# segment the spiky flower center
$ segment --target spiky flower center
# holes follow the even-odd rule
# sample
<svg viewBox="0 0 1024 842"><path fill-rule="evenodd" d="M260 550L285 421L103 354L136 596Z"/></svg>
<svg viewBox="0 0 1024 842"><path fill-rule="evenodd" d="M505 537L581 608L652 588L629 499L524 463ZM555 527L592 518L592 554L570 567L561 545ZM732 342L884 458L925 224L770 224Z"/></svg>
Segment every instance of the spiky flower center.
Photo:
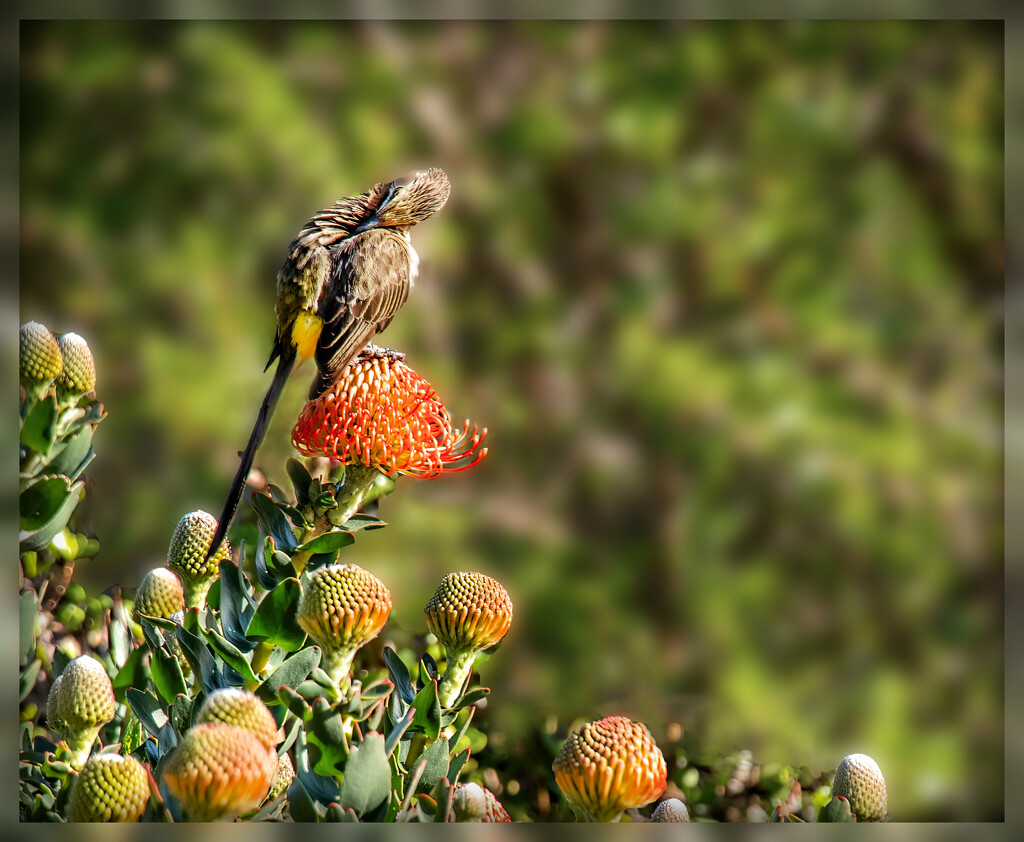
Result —
<svg viewBox="0 0 1024 842"><path fill-rule="evenodd" d="M59 344L55 336L42 324L31 321L19 327L19 370L21 382L27 385L47 383L62 373L64 364Z"/></svg>
<svg viewBox="0 0 1024 842"><path fill-rule="evenodd" d="M196 723L213 722L220 722L240 727L253 733L267 749L272 749L278 743L278 726L267 706L254 693L238 688L221 688L210 694L202 705L196 718Z"/></svg>
<svg viewBox="0 0 1024 842"><path fill-rule="evenodd" d="M460 433L453 429L450 415L428 382L392 354L365 352L346 368L333 387L305 405L292 432L292 444L303 454L309 456L327 456L344 462L375 467L391 477L396 472L420 478L435 478L445 472L464 470L476 464L486 455L487 449L480 447L487 433L466 421Z"/></svg>
<svg viewBox="0 0 1024 842"><path fill-rule="evenodd" d="M886 785L880 768L870 756L863 754L851 754L844 758L837 769L833 782L833 795L846 797L850 804L851 810L859 821L879 821L885 818L887 811L887 798Z"/></svg>
<svg viewBox="0 0 1024 842"><path fill-rule="evenodd" d="M566 797L598 821L609 821L618 817L625 809L644 806L657 798L664 790L667 780L667 768L663 755L645 726L620 716L611 716L585 725L569 735L555 759L553 766L556 782Z"/></svg>
<svg viewBox="0 0 1024 842"><path fill-rule="evenodd" d="M70 799L70 820L77 822L135 822L141 817L145 810L150 794L147 774L143 766L133 757L110 753L94 755L87 760L72 787Z"/></svg>
<svg viewBox="0 0 1024 842"><path fill-rule="evenodd" d="M512 602L505 588L497 581L483 574L474 572L459 572L446 575L424 609L429 630L446 646L455 651L478 651L494 645L506 634L511 624L513 613Z"/></svg>
<svg viewBox="0 0 1024 842"><path fill-rule="evenodd" d="M176 612L184 609L184 598L183 587L179 576L167 567L159 567L149 571L143 579L136 592L132 612L137 615L142 614L163 618L169 618Z"/></svg>
<svg viewBox="0 0 1024 842"><path fill-rule="evenodd" d="M345 650L357 648L377 636L389 617L392 606L391 593L377 577L355 564L335 564L320 568L313 573L299 603L298 622L309 635L326 650Z"/></svg>

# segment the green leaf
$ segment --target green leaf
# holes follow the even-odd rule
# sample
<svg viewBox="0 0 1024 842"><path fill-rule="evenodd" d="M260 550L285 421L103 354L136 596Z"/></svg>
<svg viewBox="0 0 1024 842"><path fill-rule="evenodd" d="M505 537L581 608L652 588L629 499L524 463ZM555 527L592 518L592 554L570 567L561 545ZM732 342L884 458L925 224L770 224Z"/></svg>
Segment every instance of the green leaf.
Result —
<svg viewBox="0 0 1024 842"><path fill-rule="evenodd" d="M434 821L438 823L446 822L451 813L454 795L454 784L447 778L443 778L437 783L436 790L433 794L436 798L437 804L437 810L435 814Z"/></svg>
<svg viewBox="0 0 1024 842"><path fill-rule="evenodd" d="M314 538L298 547L296 551L309 552L314 554L325 553L333 553L354 543L354 537L350 532L342 531L332 531Z"/></svg>
<svg viewBox="0 0 1024 842"><path fill-rule="evenodd" d="M252 493L251 498L251 504L256 513L258 523L265 534L273 538L277 547L289 553L293 553L298 543L285 515L269 496L264 494Z"/></svg>
<svg viewBox="0 0 1024 842"><path fill-rule="evenodd" d="M217 689L227 686L210 650L200 637L182 624L176 626L175 630L183 652L195 675L198 676L204 690L208 695ZM194 613L196 609L190 609L186 617Z"/></svg>
<svg viewBox="0 0 1024 842"><path fill-rule="evenodd" d="M63 446L53 454L44 469L44 473L66 475L72 482L79 476L94 456L92 445L94 427L86 426L65 440Z"/></svg>
<svg viewBox="0 0 1024 842"><path fill-rule="evenodd" d="M293 822L309 823L318 822L319 818L312 799L299 778L295 777L289 786L287 792L287 798L290 816Z"/></svg>
<svg viewBox="0 0 1024 842"><path fill-rule="evenodd" d="M23 701L29 694L35 686L37 676L42 665L42 661L36 658L20 673L19 702Z"/></svg>
<svg viewBox="0 0 1024 842"><path fill-rule="evenodd" d="M309 719L311 715L311 710L302 693L286 685L280 688L278 692L278 698L283 705L293 714L299 719L304 721ZM305 682L301 682L299 686L301 688Z"/></svg>
<svg viewBox="0 0 1024 842"><path fill-rule="evenodd" d="M260 685L256 692L259 697L267 704L272 704L277 702L278 693L281 687L286 686L294 689L308 676L312 668L319 664L321 655L320 647L309 647L298 652L287 659Z"/></svg>
<svg viewBox="0 0 1024 842"><path fill-rule="evenodd" d="M186 694L180 694L173 700L170 710L170 721L177 734L182 735L191 728L193 711L197 700L189 698Z"/></svg>
<svg viewBox="0 0 1024 842"><path fill-rule="evenodd" d="M457 785L458 777L470 755L470 750L467 748L454 757L450 762L449 768L446 776L453 786Z"/></svg>
<svg viewBox="0 0 1024 842"><path fill-rule="evenodd" d="M286 472L291 480L299 508L307 507L312 503L309 494L312 477L304 464L296 458L289 458L286 462Z"/></svg>
<svg viewBox="0 0 1024 842"><path fill-rule="evenodd" d="M349 755L348 740L344 732L344 720L340 710L330 705L326 700L319 698L314 701L312 708L312 715L307 727L307 747L313 771L323 776L333 776L343 772Z"/></svg>
<svg viewBox="0 0 1024 842"><path fill-rule="evenodd" d="M114 663L118 668L123 667L130 654L130 634L124 620L119 617L118 612L113 612L108 625L108 636L110 652Z"/></svg>
<svg viewBox="0 0 1024 842"><path fill-rule="evenodd" d="M411 725L416 711L410 706L400 720L397 721L392 730L388 735L386 739L385 748L387 755L390 756L399 742L401 738Z"/></svg>
<svg viewBox="0 0 1024 842"><path fill-rule="evenodd" d="M37 452L44 454L48 453L54 441L57 419L57 411L56 400L53 395L49 395L33 406L23 423L20 434L20 443Z"/></svg>
<svg viewBox="0 0 1024 842"><path fill-rule="evenodd" d="M817 822L833 822L831 823L855 822L856 818L852 812L850 802L843 796L836 796L820 809L817 818Z"/></svg>
<svg viewBox="0 0 1024 842"><path fill-rule="evenodd" d="M38 613L38 600L34 590L26 590L21 593L19 600L19 640L20 646L19 661L24 661L35 648L36 638L36 624Z"/></svg>
<svg viewBox="0 0 1024 842"><path fill-rule="evenodd" d="M159 740L161 729L168 723L168 718L156 697L152 694L136 688L130 688L125 692L126 699L132 711L146 730Z"/></svg>
<svg viewBox="0 0 1024 842"><path fill-rule="evenodd" d="M490 689L485 687L479 687L466 693L458 699L452 710L459 710L476 705L483 699L490 694Z"/></svg>
<svg viewBox="0 0 1024 842"><path fill-rule="evenodd" d="M125 717L121 735L121 754L127 756L143 745L146 738L143 727L138 717L130 711Z"/></svg>
<svg viewBox="0 0 1024 842"><path fill-rule="evenodd" d="M416 694L413 686L408 668L392 647L386 645L383 649L383 657L393 681L401 699L407 704L412 704Z"/></svg>
<svg viewBox="0 0 1024 842"><path fill-rule="evenodd" d="M272 559L275 552L274 538L268 535L258 544L254 562L259 583L266 591L273 591L279 583L279 577L270 571L267 559ZM290 572L294 575L294 569Z"/></svg>
<svg viewBox="0 0 1024 842"><path fill-rule="evenodd" d="M412 726L423 730L428 738L437 739L441 726L441 710L438 695L437 682L429 681L421 689L413 701L412 706L415 711Z"/></svg>
<svg viewBox="0 0 1024 842"><path fill-rule="evenodd" d="M388 525L386 522L374 516L363 513L359 513L350 517L343 525L343 529L352 532L358 531L364 529L369 530L382 528Z"/></svg>
<svg viewBox="0 0 1024 842"><path fill-rule="evenodd" d="M350 808L342 808L338 803L334 803L329 806L324 820L328 822L347 823L359 823L359 819L355 812Z"/></svg>
<svg viewBox="0 0 1024 842"><path fill-rule="evenodd" d="M203 634L214 651L225 663L240 674L246 682L256 683L258 679L250 664L241 651L213 629L202 629Z"/></svg>
<svg viewBox="0 0 1024 842"><path fill-rule="evenodd" d="M63 530L78 504L84 484L80 481L69 486L66 477L51 477L34 484L23 492L19 500L20 528L19 540L21 552L45 549L57 534Z"/></svg>
<svg viewBox="0 0 1024 842"><path fill-rule="evenodd" d="M245 636L245 586L238 566L231 559L219 562L220 575L218 581L221 585L219 600L220 620L225 637L234 645L243 651L251 651L255 644Z"/></svg>
<svg viewBox="0 0 1024 842"><path fill-rule="evenodd" d="M280 582L275 589L267 593L255 612L245 632L247 637L279 646L286 651L296 651L301 648L306 638L306 633L297 623L297 608L301 595L301 588L297 579L289 578Z"/></svg>
<svg viewBox="0 0 1024 842"><path fill-rule="evenodd" d="M171 704L177 695L187 693L187 686L179 664L176 658L161 648L154 650L150 668L154 686L166 703Z"/></svg>
<svg viewBox="0 0 1024 842"><path fill-rule="evenodd" d="M144 662L147 650L140 646L132 651L125 662L116 675L112 683L116 700L122 703L125 699L125 692L128 688L145 686L149 677L149 671Z"/></svg>
<svg viewBox="0 0 1024 842"><path fill-rule="evenodd" d="M420 779L418 787L419 792L430 792L438 782L448 774L449 766L449 745L447 737L441 736L426 749L422 756L425 761L425 767Z"/></svg>
<svg viewBox="0 0 1024 842"><path fill-rule="evenodd" d="M325 805L339 800L339 788L335 779L318 775L310 769L305 731L299 729L297 733L295 748L295 763L296 775L301 781L305 789L313 799Z"/></svg>
<svg viewBox="0 0 1024 842"><path fill-rule="evenodd" d="M391 797L391 769L385 749L384 739L378 732L370 732L359 746L353 747L346 765L345 777L342 785L340 803L342 807L351 808L361 817L373 810Z"/></svg>

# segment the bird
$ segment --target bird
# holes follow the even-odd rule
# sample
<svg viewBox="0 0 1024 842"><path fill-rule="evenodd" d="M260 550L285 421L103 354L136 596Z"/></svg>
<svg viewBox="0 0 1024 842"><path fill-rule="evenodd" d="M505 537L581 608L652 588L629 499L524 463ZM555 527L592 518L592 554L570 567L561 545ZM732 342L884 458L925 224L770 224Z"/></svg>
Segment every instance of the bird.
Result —
<svg viewBox="0 0 1024 842"><path fill-rule="evenodd" d="M436 167L388 182L380 182L359 195L339 200L311 217L290 244L287 257L277 275L276 333L265 371L277 360L277 366L234 478L206 558L218 551L239 503L255 454L262 442L283 387L295 365L313 357L317 370L308 395L311 401L328 389L343 368L379 333L385 329L406 300L418 274L419 258L411 243L409 228L443 210L451 191L447 173Z"/></svg>

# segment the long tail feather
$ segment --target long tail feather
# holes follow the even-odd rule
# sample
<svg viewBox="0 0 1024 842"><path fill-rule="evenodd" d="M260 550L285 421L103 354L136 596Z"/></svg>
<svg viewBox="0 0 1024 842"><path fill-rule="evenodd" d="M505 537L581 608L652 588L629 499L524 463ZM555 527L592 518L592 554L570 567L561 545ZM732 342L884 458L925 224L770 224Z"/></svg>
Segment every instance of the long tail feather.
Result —
<svg viewBox="0 0 1024 842"><path fill-rule="evenodd" d="M226 534L241 499L246 481L256 454L266 434L273 412L296 359L294 352L280 356L272 382L260 407L257 420L241 458L240 464L232 483L214 536L207 554L207 559L218 550Z"/></svg>

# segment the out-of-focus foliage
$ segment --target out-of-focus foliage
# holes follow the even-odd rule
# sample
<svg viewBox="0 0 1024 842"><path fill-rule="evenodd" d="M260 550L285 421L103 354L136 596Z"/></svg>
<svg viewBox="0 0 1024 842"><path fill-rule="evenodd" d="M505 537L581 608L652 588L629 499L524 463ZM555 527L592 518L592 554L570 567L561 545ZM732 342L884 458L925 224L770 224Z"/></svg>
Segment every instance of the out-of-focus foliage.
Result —
<svg viewBox="0 0 1024 842"><path fill-rule="evenodd" d="M502 797L513 817L543 817L557 740L542 724L621 713L647 722L665 750L676 727L689 751L750 749L757 758L827 770L851 750L871 754L885 771L894 819L1000 819L1003 795L1001 381L1003 85L1000 23L888 22L22 23L22 316L90 336L108 411L89 507L103 550L81 575L101 589L115 580L130 590L162 555L180 511L219 508L267 383L276 271L301 224L319 207L420 166L444 167L454 187L446 211L415 231L422 271L409 302L380 340L406 352L454 410L490 426L491 456L469 477L403 485L400 523L362 539L357 560L394 585L394 626L419 630L419 611L443 571L473 568L502 579L517 606L517 621L487 676L498 702L480 716L490 740L481 759L517 785ZM284 484L289 433L309 382L308 368L290 383L256 463L273 483ZM670 765L670 779L685 792L689 769ZM231 537L256 536L250 518Z"/></svg>

